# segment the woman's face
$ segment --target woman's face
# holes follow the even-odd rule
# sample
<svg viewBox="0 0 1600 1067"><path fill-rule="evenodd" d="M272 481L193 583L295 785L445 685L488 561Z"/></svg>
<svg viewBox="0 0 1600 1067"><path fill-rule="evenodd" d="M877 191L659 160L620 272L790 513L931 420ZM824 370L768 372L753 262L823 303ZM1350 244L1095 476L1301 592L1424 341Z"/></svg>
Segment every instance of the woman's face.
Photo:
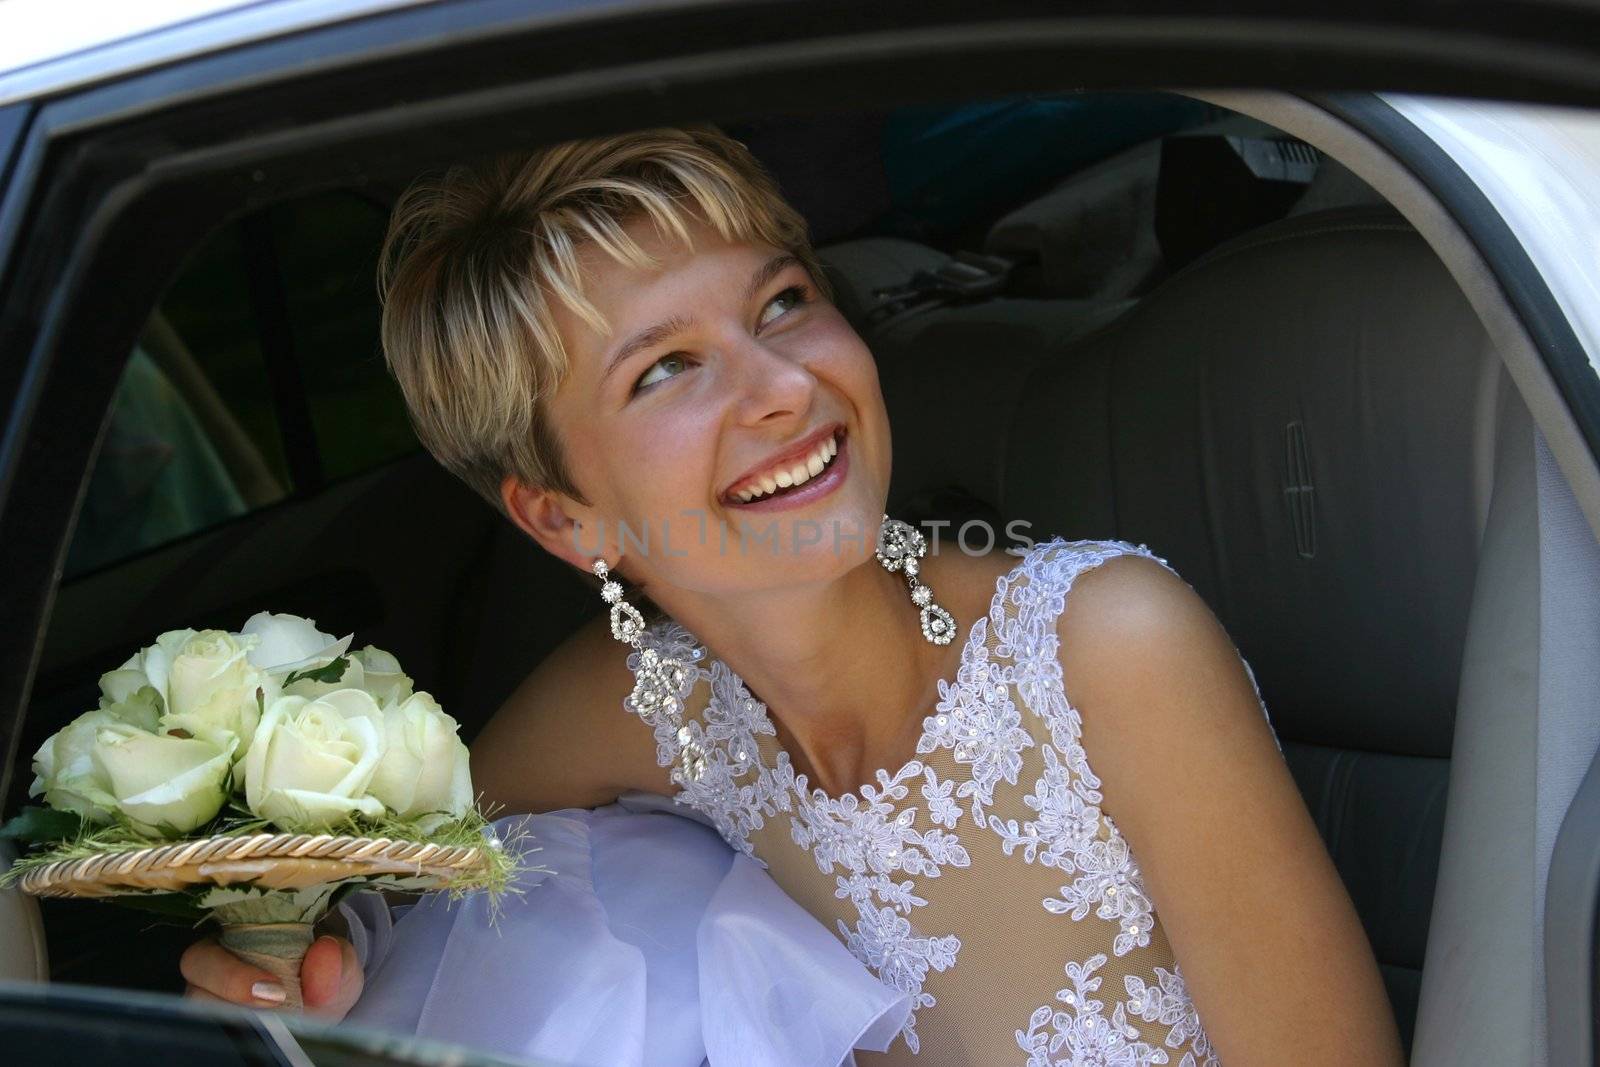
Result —
<svg viewBox="0 0 1600 1067"><path fill-rule="evenodd" d="M580 528L572 534L585 560L604 551L628 577L661 597L661 586L716 595L828 580L870 556L887 496L891 459L889 427L873 357L834 305L822 299L804 265L778 248L725 241L704 224L692 227L693 249L661 236L643 219L627 229L662 267L648 272L625 266L591 246L582 256L585 294L612 328L603 336L563 307L557 313L571 368L548 408L573 480L588 502L562 504Z"/></svg>

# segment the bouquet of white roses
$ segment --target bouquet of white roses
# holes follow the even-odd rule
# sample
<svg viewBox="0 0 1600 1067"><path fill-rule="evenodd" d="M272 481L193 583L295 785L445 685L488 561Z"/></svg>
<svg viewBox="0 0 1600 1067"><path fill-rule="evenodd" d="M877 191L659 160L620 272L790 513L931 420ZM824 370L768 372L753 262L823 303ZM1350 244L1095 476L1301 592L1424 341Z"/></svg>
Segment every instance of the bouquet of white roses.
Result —
<svg viewBox="0 0 1600 1067"><path fill-rule="evenodd" d="M512 874L510 855L483 831L456 722L425 692L418 692L393 655L371 646L350 652L351 637L336 640L297 615L258 613L237 632L170 630L100 679L100 702L49 738L34 755L32 796L43 796L47 809L28 808L0 832L43 846L17 863L6 877L41 895L118 896L146 903L153 899L223 923L223 944L279 975L297 1000L299 962L311 940L310 927L345 887L373 883L404 888L503 889Z"/></svg>

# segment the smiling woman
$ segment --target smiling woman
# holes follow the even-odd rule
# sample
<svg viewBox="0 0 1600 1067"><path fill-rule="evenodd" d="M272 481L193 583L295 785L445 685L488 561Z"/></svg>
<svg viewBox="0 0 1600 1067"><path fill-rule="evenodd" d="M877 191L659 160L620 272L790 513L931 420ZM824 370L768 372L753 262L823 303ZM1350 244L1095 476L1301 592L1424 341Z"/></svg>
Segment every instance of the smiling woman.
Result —
<svg viewBox="0 0 1600 1067"><path fill-rule="evenodd" d="M765 174L742 147L710 130L698 136L724 140L728 168L708 168L689 131L656 131L617 142L574 142L532 157L507 157L481 168L459 167L412 188L398 204L385 247L381 283L390 312L384 319L384 348L425 441L441 462L498 506L504 472L515 471L526 481L571 490L560 447L538 414L566 372L571 357L556 316L566 313L603 338L613 329L584 293L581 259L596 252L643 269L655 261L623 224L628 217L649 220L681 243L697 213L723 240L754 239L786 252L765 260L761 272L740 281L753 291L792 263L817 280L823 277L806 242L804 221L777 196ZM670 309L663 320L631 326L605 365L605 377L644 348L655 347L690 323L681 309ZM687 203L674 203L669 187Z"/></svg>
<svg viewBox="0 0 1600 1067"><path fill-rule="evenodd" d="M701 1019L720 1019L744 1040L704 1039L713 1064L759 1045L774 1063L836 1062L850 1045L895 1063L1397 1063L1400 1051L1371 951L1278 750L1248 670L1203 601L1147 549L1120 542L1042 542L1021 556L933 554L919 530L883 517L892 463L888 419L872 353L825 294L802 228L740 144L706 128L621 135L451 172L403 199L389 245L386 347L426 444L553 556L600 577L615 645L591 626L538 668L474 744L474 772L490 797L516 812L599 805L636 791L670 796L716 828L727 847L763 862L773 882L868 968L890 1000L860 995L842 1047L837 993L860 977L805 936L778 943L794 919L758 889L768 876L686 846L674 881L709 888L654 913L664 943L684 944L684 921L701 956ZM523 1053L589 1041L569 999L557 1017L526 1012L520 969L566 975L562 988L584 988L609 948L565 919L567 896L530 894L540 945L567 939L558 959L495 950L483 916L418 909L395 932L410 948L385 964L357 1015L422 1022L416 990L459 1000L478 1040ZM606 885L653 881L670 863L600 859L599 823L585 822L574 870L606 869ZM624 575L663 612L648 626L611 574ZM764 553L747 550L754 516L768 521ZM195 973L231 974L214 952ZM644 976L659 983L677 965L658 960ZM746 955L717 940L732 924Z"/></svg>
<svg viewBox="0 0 1600 1067"><path fill-rule="evenodd" d="M502 480L502 502L508 515L551 553L584 570L592 555L620 553L625 530L644 550L628 553L620 569L639 589L701 598L732 593L746 595L783 582L767 554L728 549L754 536L771 536L786 558L788 581L837 569L847 538L859 563L887 493L891 449L871 354L834 305L820 295L801 257L724 236L693 217L685 221L683 237L659 232L649 219L634 218L621 228L655 266L638 268L619 262L592 244L579 252L587 300L604 320L599 330L570 308L556 308L555 319L568 343L569 371L546 407L545 418L562 447L578 493L568 494L512 476ZM663 320L674 326L669 336L656 335ZM617 347L612 336L631 338Z"/></svg>

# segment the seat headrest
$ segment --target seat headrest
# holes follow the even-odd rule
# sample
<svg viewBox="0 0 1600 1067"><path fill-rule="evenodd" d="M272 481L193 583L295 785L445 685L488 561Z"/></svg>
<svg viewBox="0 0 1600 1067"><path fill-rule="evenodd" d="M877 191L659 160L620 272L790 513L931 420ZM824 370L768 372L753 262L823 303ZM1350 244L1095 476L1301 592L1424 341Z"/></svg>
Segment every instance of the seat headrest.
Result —
<svg viewBox="0 0 1600 1067"><path fill-rule="evenodd" d="M1170 279L1114 324L1038 364L1022 388L1006 463L1004 513L1068 537L1118 537L1146 544L1169 560L1208 599L1253 665L1281 733L1296 740L1421 755L1448 756L1467 614L1490 481L1494 401L1502 378L1490 341L1459 288L1422 239L1391 209L1349 208L1284 219L1220 247Z"/></svg>

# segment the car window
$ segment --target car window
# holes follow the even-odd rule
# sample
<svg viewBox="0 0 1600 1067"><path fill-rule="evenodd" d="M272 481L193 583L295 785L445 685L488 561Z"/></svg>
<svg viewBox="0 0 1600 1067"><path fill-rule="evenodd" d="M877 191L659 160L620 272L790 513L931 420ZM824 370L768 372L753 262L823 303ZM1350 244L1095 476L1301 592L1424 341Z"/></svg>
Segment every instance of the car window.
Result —
<svg viewBox="0 0 1600 1067"><path fill-rule="evenodd" d="M68 577L125 559L293 496L304 495L413 451L417 447L397 388L382 364L374 268L388 212L381 204L340 191L279 205L242 218L219 231L192 254L150 319L123 372L68 556Z"/></svg>

